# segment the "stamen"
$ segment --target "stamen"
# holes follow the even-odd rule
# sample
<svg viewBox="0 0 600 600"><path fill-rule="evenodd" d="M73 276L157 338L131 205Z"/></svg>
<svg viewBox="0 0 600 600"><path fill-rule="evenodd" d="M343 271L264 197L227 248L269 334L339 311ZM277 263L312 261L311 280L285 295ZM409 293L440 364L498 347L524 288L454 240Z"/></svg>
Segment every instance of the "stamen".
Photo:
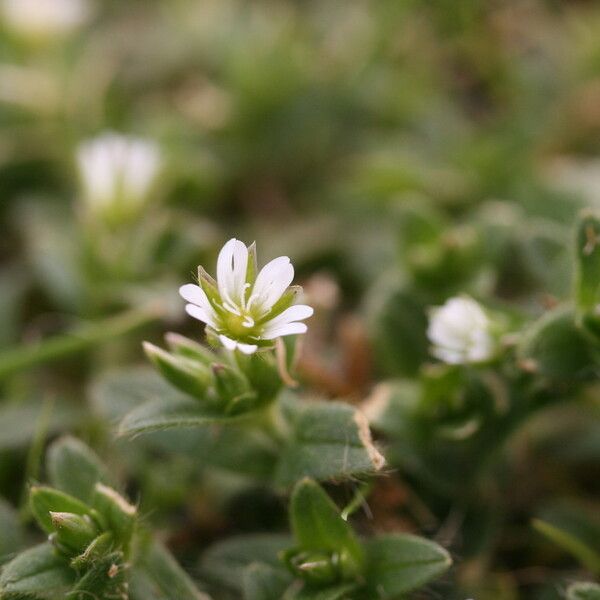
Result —
<svg viewBox="0 0 600 600"><path fill-rule="evenodd" d="M253 327L255 325L255 321L254 320L251 316L247 315L246 315L243 322L242 323L243 326L249 328Z"/></svg>

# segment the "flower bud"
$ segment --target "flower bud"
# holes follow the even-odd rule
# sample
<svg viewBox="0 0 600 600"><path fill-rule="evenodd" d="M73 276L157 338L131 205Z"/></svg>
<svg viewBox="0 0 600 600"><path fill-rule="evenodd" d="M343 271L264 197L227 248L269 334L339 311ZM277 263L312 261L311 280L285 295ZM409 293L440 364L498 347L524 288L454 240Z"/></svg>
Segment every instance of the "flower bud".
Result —
<svg viewBox="0 0 600 600"><path fill-rule="evenodd" d="M310 585L318 587L331 585L343 581L351 580L357 577L360 571L359 567L346 550L338 552L329 552L314 550L303 550L293 549L284 553L282 558L292 573L306 582Z"/></svg>
<svg viewBox="0 0 600 600"><path fill-rule="evenodd" d="M138 215L149 197L160 170L162 161L159 148L153 141L109 132L83 143L78 149L77 158L82 185L83 199L87 207L92 213L100 215L106 220L118 223Z"/></svg>
<svg viewBox="0 0 600 600"><path fill-rule="evenodd" d="M427 335L433 344L432 354L444 362L451 364L462 364L483 362L492 358L496 350L496 344L491 332L492 325L490 320L480 305L470 297L455 297L448 300L443 306L432 309Z"/></svg>
<svg viewBox="0 0 600 600"><path fill-rule="evenodd" d="M225 411L229 414L239 414L253 408L256 403L256 393L252 391L247 380L241 372L227 365L221 364L214 364L212 367L214 378L216 392L225 405Z"/></svg>
<svg viewBox="0 0 600 600"><path fill-rule="evenodd" d="M204 364L183 356L175 356L148 342L144 342L143 346L145 352L149 359L153 362L164 377L176 387L186 393L196 397L203 397L212 378L208 367Z"/></svg>
<svg viewBox="0 0 600 600"><path fill-rule="evenodd" d="M58 546L67 549L76 553L80 553L99 535L99 530L88 515L82 515L66 512L50 512L51 521L56 533L55 539Z"/></svg>

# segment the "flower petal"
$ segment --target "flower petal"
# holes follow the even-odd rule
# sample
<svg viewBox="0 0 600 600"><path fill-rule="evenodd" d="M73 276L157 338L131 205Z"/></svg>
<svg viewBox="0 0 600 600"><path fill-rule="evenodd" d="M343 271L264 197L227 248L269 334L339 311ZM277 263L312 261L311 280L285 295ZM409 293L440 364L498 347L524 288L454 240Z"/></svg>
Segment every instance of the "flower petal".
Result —
<svg viewBox="0 0 600 600"><path fill-rule="evenodd" d="M235 350L238 344L237 342L231 339L226 336L221 334L220 336L219 334L219 339L223 345L226 349L231 351Z"/></svg>
<svg viewBox="0 0 600 600"><path fill-rule="evenodd" d="M219 254L217 262L217 279L219 291L223 299L232 305L242 306L244 294L248 261L248 250L245 244L237 239L233 238L224 245Z"/></svg>
<svg viewBox="0 0 600 600"><path fill-rule="evenodd" d="M213 315L208 314L204 309L194 304L187 304L185 308L186 312L191 316L207 324L216 329L216 323L212 316Z"/></svg>
<svg viewBox="0 0 600 600"><path fill-rule="evenodd" d="M298 334L302 334L306 332L308 328L306 324L298 322L284 324L276 328L273 328L266 332L261 335L261 338L268 340L288 335Z"/></svg>
<svg viewBox="0 0 600 600"><path fill-rule="evenodd" d="M252 354L256 351L258 347L257 345L253 345L240 343L238 341L237 346L237 348L243 353L248 355Z"/></svg>
<svg viewBox="0 0 600 600"><path fill-rule="evenodd" d="M259 273L256 279L251 296L253 303L263 311L266 312L272 308L292 282L294 275L294 270L288 257L282 256L271 261L264 266Z"/></svg>
<svg viewBox="0 0 600 600"><path fill-rule="evenodd" d="M265 328L267 329L277 327L283 324L302 320L310 317L314 314L314 309L307 305L293 305L282 312L282 313L265 323Z"/></svg>

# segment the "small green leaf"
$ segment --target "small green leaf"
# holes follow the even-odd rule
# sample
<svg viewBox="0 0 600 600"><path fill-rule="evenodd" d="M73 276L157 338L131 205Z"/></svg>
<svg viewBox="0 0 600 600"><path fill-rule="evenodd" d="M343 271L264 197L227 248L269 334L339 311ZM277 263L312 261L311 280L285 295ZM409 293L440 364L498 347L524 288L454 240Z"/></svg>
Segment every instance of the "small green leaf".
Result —
<svg viewBox="0 0 600 600"><path fill-rule="evenodd" d="M282 600L285 591L289 586L292 581L291 575L286 571L280 568L276 568L268 564L256 562L251 564L243 570L243 584L242 582L244 600Z"/></svg>
<svg viewBox="0 0 600 600"><path fill-rule="evenodd" d="M591 571L600 575L600 554L572 534L547 522L538 519L534 519L533 526L536 530L556 544L574 556Z"/></svg>
<svg viewBox="0 0 600 600"><path fill-rule="evenodd" d="M129 435L181 427L201 427L215 423L228 421L236 418L225 416L214 409L209 409L203 406L193 399L186 397L180 397L176 399L162 400L145 404L135 409L126 415L119 425L119 435Z"/></svg>
<svg viewBox="0 0 600 600"><path fill-rule="evenodd" d="M422 363L427 360L429 343L426 334L428 320L425 309L427 301L412 290L407 288L401 283L385 280L374 288L369 296L368 309L371 334L378 366L389 376L408 376L416 374Z"/></svg>
<svg viewBox="0 0 600 600"><path fill-rule="evenodd" d="M57 440L50 446L47 456L47 467L51 485L87 503L91 500L97 482L109 483L111 479L102 463L95 453L81 441L70 436L65 436Z"/></svg>
<svg viewBox="0 0 600 600"><path fill-rule="evenodd" d="M305 550L309 550L339 552L346 551L356 563L360 564L362 557L362 549L350 525L341 518L339 510L323 489L315 482L309 479L304 479L297 484L292 494L290 506L290 517L292 530L299 547Z"/></svg>
<svg viewBox="0 0 600 600"><path fill-rule="evenodd" d="M75 572L70 569L66 560L58 555L50 544L45 543L34 547L20 554L3 568L0 578L0 590L4 593L35 593L39 592L56 593L67 589L73 584L75 577Z"/></svg>
<svg viewBox="0 0 600 600"><path fill-rule="evenodd" d="M30 491L30 506L34 516L44 531L51 533L55 531L50 514L52 512L58 512L73 513L77 515L90 515L90 508L79 500L68 494L52 488L43 486L33 486Z"/></svg>
<svg viewBox="0 0 600 600"><path fill-rule="evenodd" d="M391 534L377 537L367 542L366 547L367 567L366 574L367 584L374 597L383 598L393 598L419 588L440 575L450 567L452 560L445 550L433 542L410 534Z"/></svg>
<svg viewBox="0 0 600 600"><path fill-rule="evenodd" d="M578 582L571 585L567 590L567 600L600 600L600 585L589 582Z"/></svg>
<svg viewBox="0 0 600 600"><path fill-rule="evenodd" d="M319 402L301 403L294 401L287 408L287 416L292 432L292 439L282 450L275 476L276 484L284 486L291 485L304 477L310 477L320 481L338 478L346 478L379 470L384 464L384 459L372 442L368 423L363 414L347 404L339 402Z"/></svg>
<svg viewBox="0 0 600 600"><path fill-rule="evenodd" d="M551 378L572 380L587 374L591 374L598 363L598 357L588 336L577 326L572 308L567 306L561 306L543 316L525 332L518 348L518 355L521 360L529 362L538 373Z"/></svg>
<svg viewBox="0 0 600 600"><path fill-rule="evenodd" d="M168 551L159 543L153 542L150 547L146 548L132 569L130 584L130 600L194 600L211 600L207 595L199 591L193 582Z"/></svg>
<svg viewBox="0 0 600 600"><path fill-rule="evenodd" d="M281 568L279 554L292 545L292 539L286 535L264 534L258 534L234 537L217 544L208 549L202 558L200 567L203 575L206 579L241 592L244 571L251 563L259 563L276 568Z"/></svg>

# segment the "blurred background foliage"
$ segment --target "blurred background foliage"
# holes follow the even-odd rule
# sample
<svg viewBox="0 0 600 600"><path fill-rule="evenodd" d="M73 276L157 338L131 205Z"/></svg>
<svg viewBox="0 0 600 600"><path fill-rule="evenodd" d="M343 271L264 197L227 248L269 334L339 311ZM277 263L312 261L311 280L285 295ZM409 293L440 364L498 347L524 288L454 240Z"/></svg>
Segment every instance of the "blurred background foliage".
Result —
<svg viewBox="0 0 600 600"><path fill-rule="evenodd" d="M200 469L208 441L194 431L114 441L113 424L126 410L114 388L107 394L103 375L114 367L142 363L141 339L157 340L166 327L200 337L200 329L185 319L176 291L199 263L212 269L219 246L230 237L257 241L263 260L283 253L291 256L309 301L316 309L299 367L304 385L315 395L361 401L380 379L414 378L428 360L427 307L465 291L508 313L535 318L569 294L572 276L572 228L581 207L600 207L600 5L591 1L544 0L371 1L107 0L93 4L79 26L56 32L49 21L24 30L4 11L0 32L0 450L0 558L6 559L31 531L16 526L27 480L40 478L40 457L47 441L63 431L75 432L93 445L129 485L130 493L193 575L198 575L197 557L210 542L233 532L280 529L285 523L285 506L279 495L217 469ZM577 403L560 404L531 420L510 439L504 460L472 507L441 491L407 467L376 483L371 501L374 521L364 527L423 532L448 545L457 564L450 576L426 597L494 599L560 599L567 583L582 573L576 563L530 527L532 516L585 533L597 547L600 446L598 384L592 380ZM145 205L131 218L105 219L86 204L76 158L80 143L109 130L153 140L160 146L163 168ZM75 332L49 349L41 341ZM148 381L146 372L138 371L139 386Z"/></svg>

